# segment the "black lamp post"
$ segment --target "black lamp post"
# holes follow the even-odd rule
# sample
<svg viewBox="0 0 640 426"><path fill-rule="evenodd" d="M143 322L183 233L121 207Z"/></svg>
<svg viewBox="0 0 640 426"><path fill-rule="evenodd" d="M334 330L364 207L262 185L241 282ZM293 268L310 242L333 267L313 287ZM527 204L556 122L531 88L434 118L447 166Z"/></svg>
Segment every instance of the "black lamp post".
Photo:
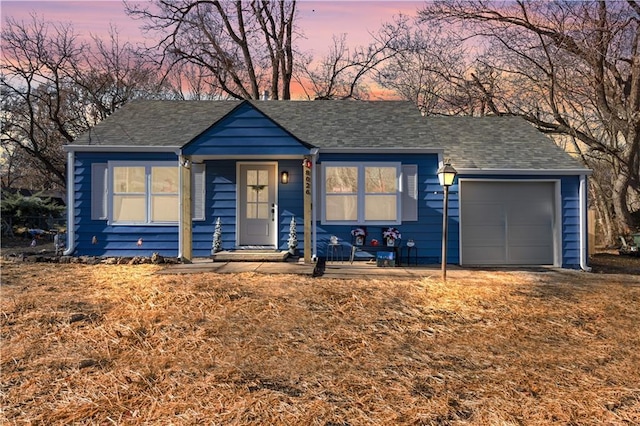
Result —
<svg viewBox="0 0 640 426"><path fill-rule="evenodd" d="M457 173L456 169L451 166L449 160L446 160L444 164L438 169L437 173L440 185L444 186L444 196L443 219L442 256L442 263L441 267L442 271L442 277L443 281L446 281L447 250L448 228L448 206L449 188L454 182Z"/></svg>

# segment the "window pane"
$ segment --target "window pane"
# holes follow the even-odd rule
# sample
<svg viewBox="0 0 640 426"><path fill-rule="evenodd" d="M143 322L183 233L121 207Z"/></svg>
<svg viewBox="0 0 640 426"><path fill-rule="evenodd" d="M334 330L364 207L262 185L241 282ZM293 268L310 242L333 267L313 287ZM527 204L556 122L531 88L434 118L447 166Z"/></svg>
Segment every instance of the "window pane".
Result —
<svg viewBox="0 0 640 426"><path fill-rule="evenodd" d="M268 219L269 215L269 209L268 205L263 203L264 204L258 204L257 207L257 219Z"/></svg>
<svg viewBox="0 0 640 426"><path fill-rule="evenodd" d="M268 202L269 198L269 192L268 187L266 187L261 190L258 191L258 201L261 202L265 203Z"/></svg>
<svg viewBox="0 0 640 426"><path fill-rule="evenodd" d="M178 193L178 167L152 167L151 172L152 193Z"/></svg>
<svg viewBox="0 0 640 426"><path fill-rule="evenodd" d="M268 170L258 170L258 179L257 183L260 185L268 186L269 182L268 181Z"/></svg>
<svg viewBox="0 0 640 426"><path fill-rule="evenodd" d="M365 167L365 174L366 186L365 191L368 193L395 193L397 190L397 171L396 167Z"/></svg>
<svg viewBox="0 0 640 426"><path fill-rule="evenodd" d="M151 196L152 213L151 211L152 216L151 220L154 222L177 222L179 213L178 202L178 196Z"/></svg>
<svg viewBox="0 0 640 426"><path fill-rule="evenodd" d="M325 167L325 175L326 193L356 193L358 188L357 167Z"/></svg>
<svg viewBox="0 0 640 426"><path fill-rule="evenodd" d="M113 167L114 175L114 192L119 193L144 193L146 189L145 180L145 167Z"/></svg>
<svg viewBox="0 0 640 426"><path fill-rule="evenodd" d="M326 220L345 221L353 221L357 220L357 196L353 195L326 195Z"/></svg>
<svg viewBox="0 0 640 426"><path fill-rule="evenodd" d="M365 221L397 221L397 195L365 195Z"/></svg>
<svg viewBox="0 0 640 426"><path fill-rule="evenodd" d="M120 195L115 195L113 199L113 218L115 222L146 222L146 198L144 195L140 196Z"/></svg>
<svg viewBox="0 0 640 426"><path fill-rule="evenodd" d="M246 218L249 219L256 219L257 217L257 205L254 203L250 203L252 204L247 204L246 209Z"/></svg>
<svg viewBox="0 0 640 426"><path fill-rule="evenodd" d="M249 202L253 202L257 201L257 191L252 187L247 187L247 201Z"/></svg>
<svg viewBox="0 0 640 426"><path fill-rule="evenodd" d="M257 174L257 170L247 170L247 185L257 185L258 183Z"/></svg>

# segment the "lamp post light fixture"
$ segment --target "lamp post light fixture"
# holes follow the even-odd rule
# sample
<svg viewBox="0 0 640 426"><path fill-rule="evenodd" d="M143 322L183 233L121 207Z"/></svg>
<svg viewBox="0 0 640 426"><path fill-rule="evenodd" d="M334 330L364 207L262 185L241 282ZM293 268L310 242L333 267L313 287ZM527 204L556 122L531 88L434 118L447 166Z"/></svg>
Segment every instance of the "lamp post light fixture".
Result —
<svg viewBox="0 0 640 426"><path fill-rule="evenodd" d="M449 188L454 182L457 172L455 168L451 166L450 161L446 160L444 164L438 169L437 173L440 185L444 187L443 225L442 238L442 263L441 267L442 273L442 280L446 281L447 250L448 228L448 208Z"/></svg>

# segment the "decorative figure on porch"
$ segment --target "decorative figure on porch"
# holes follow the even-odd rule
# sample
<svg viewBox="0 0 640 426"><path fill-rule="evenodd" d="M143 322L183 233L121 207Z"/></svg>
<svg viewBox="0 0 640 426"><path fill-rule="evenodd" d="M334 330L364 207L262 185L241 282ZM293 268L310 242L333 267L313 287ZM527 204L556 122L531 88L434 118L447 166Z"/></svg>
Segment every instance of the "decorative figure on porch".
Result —
<svg viewBox="0 0 640 426"><path fill-rule="evenodd" d="M367 235L366 229L362 228L356 228L351 231L352 236L356 237L355 238L355 244L356 246L360 246L364 245L366 235Z"/></svg>
<svg viewBox="0 0 640 426"><path fill-rule="evenodd" d="M387 246L391 247L395 246L395 240L401 238L401 234L397 228L393 227L389 227L383 232L383 236L386 240L387 244Z"/></svg>
<svg viewBox="0 0 640 426"><path fill-rule="evenodd" d="M222 232L221 220L220 217L217 217L214 230L213 237L212 250L212 254L214 254L222 250L221 236Z"/></svg>
<svg viewBox="0 0 640 426"><path fill-rule="evenodd" d="M293 215L291 218L290 225L288 243L288 249L291 256L296 255L296 251L298 243L295 217Z"/></svg>

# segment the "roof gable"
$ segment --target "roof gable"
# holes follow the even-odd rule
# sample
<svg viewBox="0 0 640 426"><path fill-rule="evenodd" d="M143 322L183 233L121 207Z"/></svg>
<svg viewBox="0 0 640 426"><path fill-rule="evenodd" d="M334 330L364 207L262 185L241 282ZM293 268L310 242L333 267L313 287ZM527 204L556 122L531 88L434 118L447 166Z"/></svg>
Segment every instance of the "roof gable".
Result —
<svg viewBox="0 0 640 426"><path fill-rule="evenodd" d="M302 142L260 111L252 104L248 102L243 102L224 117L185 145L182 150L185 155L205 155L228 156L257 155L269 154L276 155L301 155L308 154L313 145Z"/></svg>

